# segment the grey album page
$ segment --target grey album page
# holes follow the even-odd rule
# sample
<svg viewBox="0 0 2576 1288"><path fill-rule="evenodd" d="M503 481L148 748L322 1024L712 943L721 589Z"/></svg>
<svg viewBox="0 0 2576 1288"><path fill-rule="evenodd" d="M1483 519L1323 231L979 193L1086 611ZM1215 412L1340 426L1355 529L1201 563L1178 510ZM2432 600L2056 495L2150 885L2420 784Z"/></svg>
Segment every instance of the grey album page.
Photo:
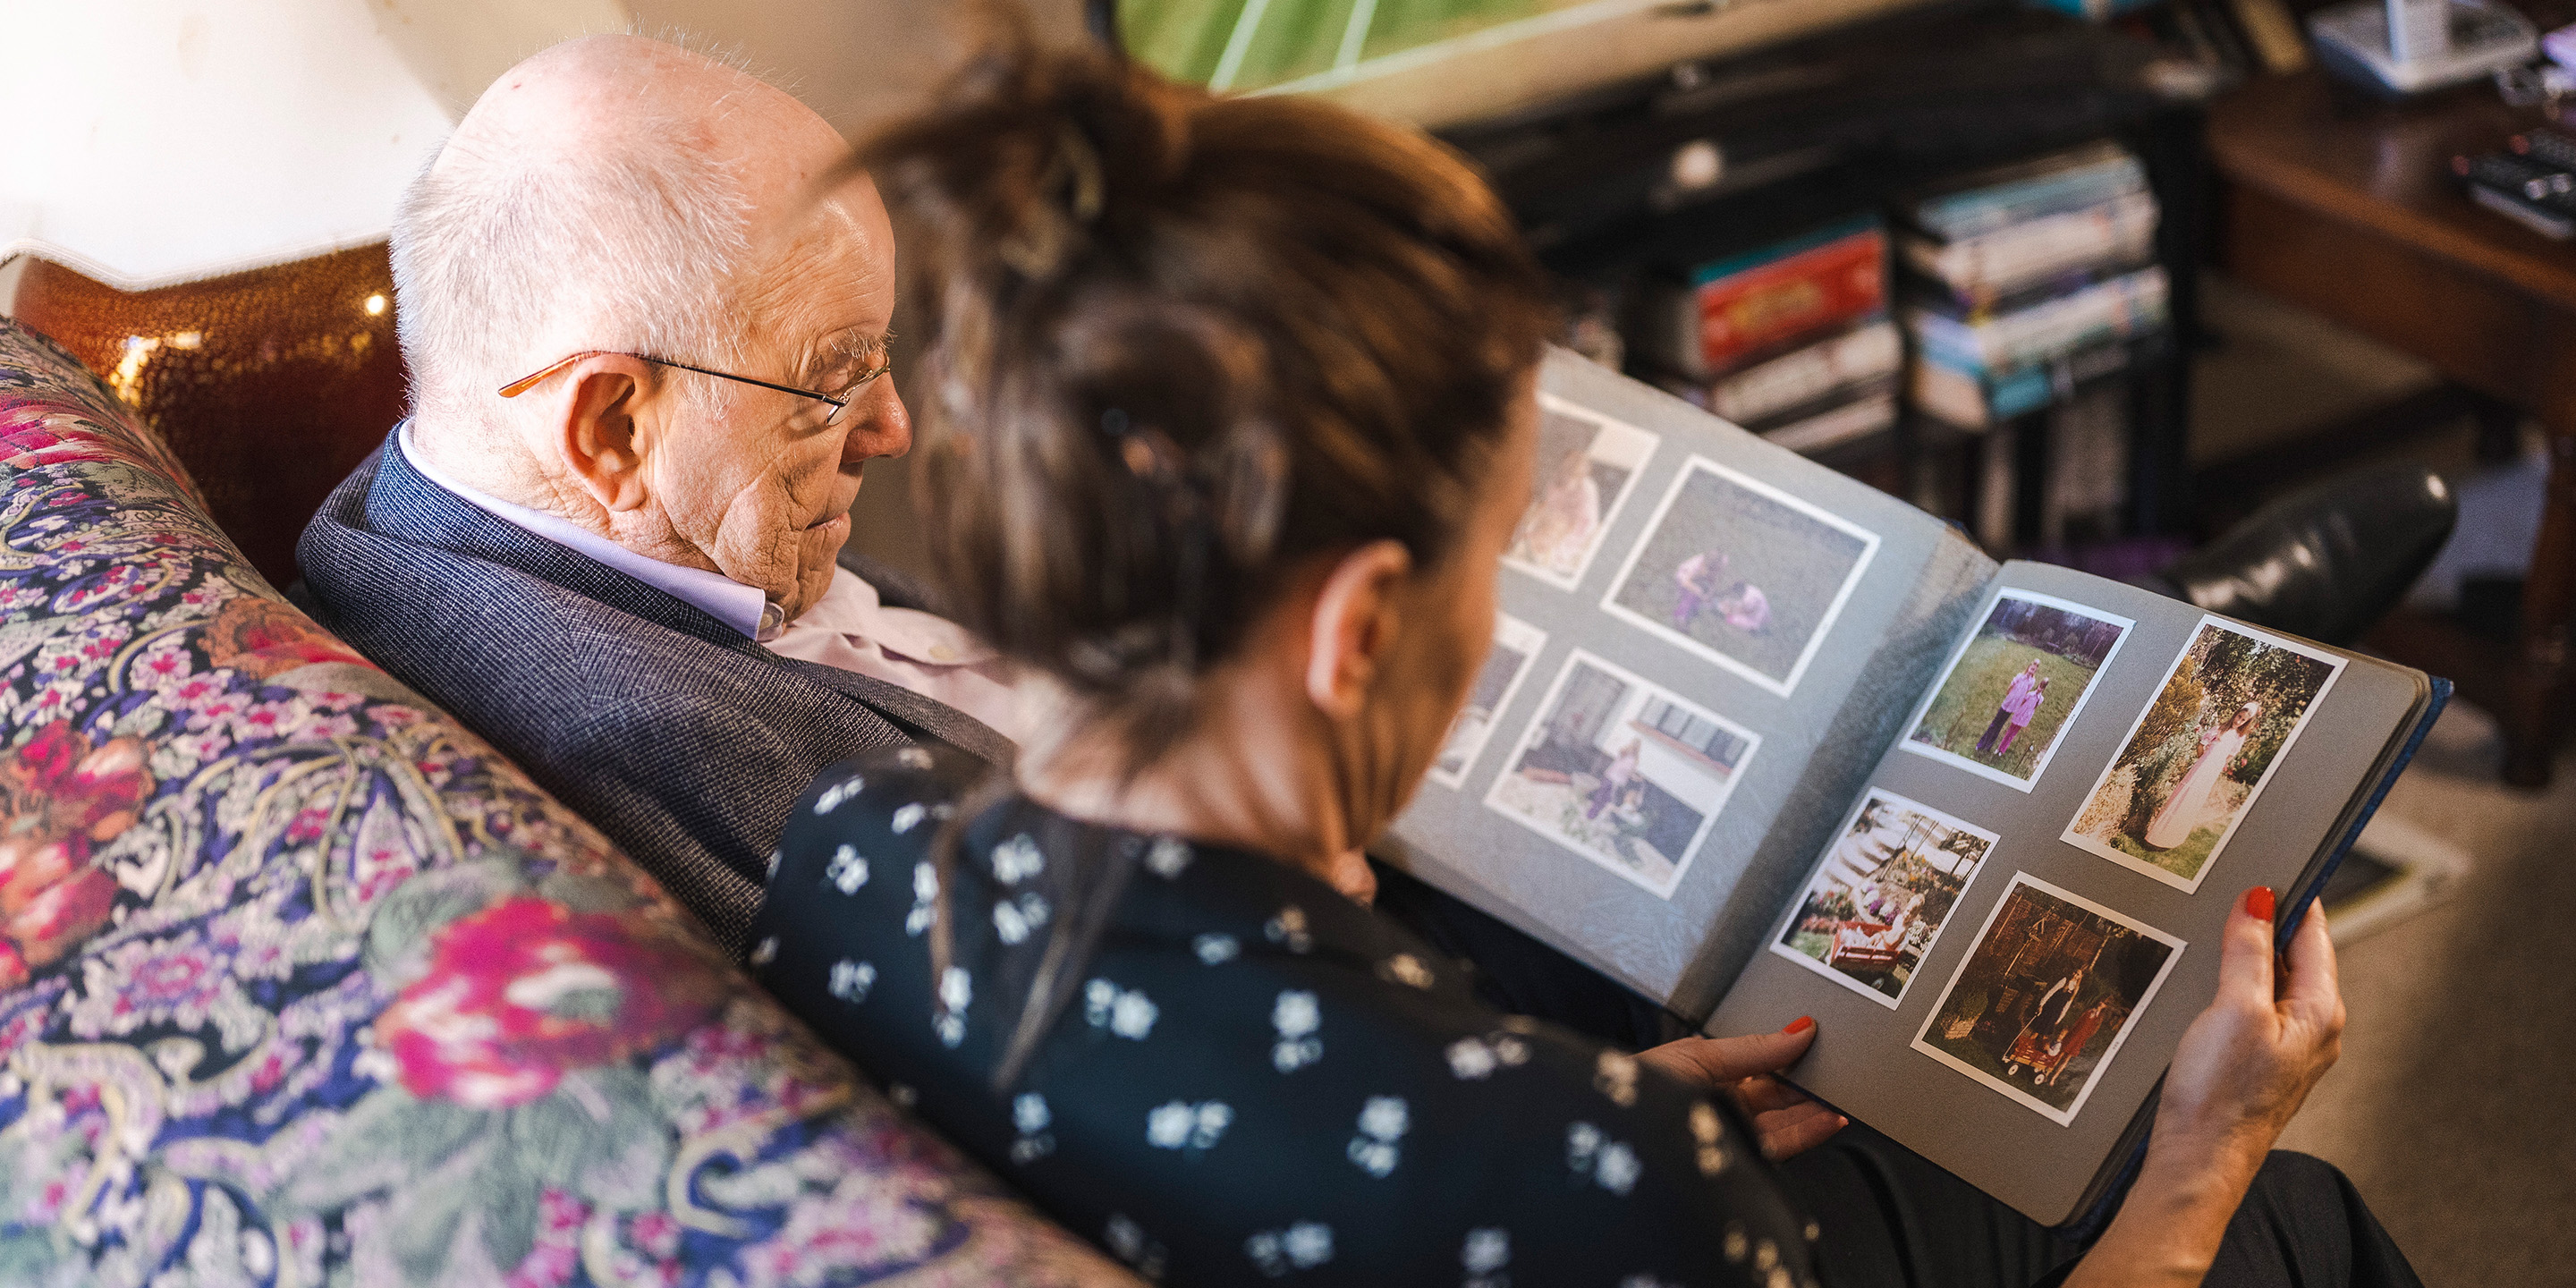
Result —
<svg viewBox="0 0 2576 1288"><path fill-rule="evenodd" d="M1560 350L1542 368L1543 419L1536 492L1506 556L1494 650L1419 797L1377 853L1697 1020L1741 968L1960 630L1997 566L1936 518L1643 385Z"/></svg>
<svg viewBox="0 0 2576 1288"><path fill-rule="evenodd" d="M1710 1033L1762 1032L1813 1015L1820 1037L1790 1078L2042 1223L2065 1222L2156 1084L2185 1028L2214 994L2220 929L2248 887L2294 888L2427 697L2421 674L2233 623L2174 600L2058 567L2013 562L1995 578L1905 719L1899 736L1810 853L1794 890L1771 907L1762 945L1707 1025Z"/></svg>

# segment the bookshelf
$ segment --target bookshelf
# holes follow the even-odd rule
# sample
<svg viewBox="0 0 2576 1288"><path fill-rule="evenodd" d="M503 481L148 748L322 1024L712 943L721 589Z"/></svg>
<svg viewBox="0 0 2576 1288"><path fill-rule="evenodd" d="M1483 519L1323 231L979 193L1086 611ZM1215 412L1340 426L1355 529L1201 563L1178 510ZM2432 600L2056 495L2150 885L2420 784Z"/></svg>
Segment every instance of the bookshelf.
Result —
<svg viewBox="0 0 2576 1288"><path fill-rule="evenodd" d="M2171 331L2132 348L2118 371L2072 382L2057 402L2115 403L2125 423L2120 498L2069 528L2050 503L2052 409L2044 408L1974 434L1910 412L1888 433L1816 453L1818 459L1966 525L2006 551L2174 535L2190 522L2185 418L2196 313L2194 278L2208 202L2201 145L2202 97L2210 88L2148 43L2065 16L1995 3L1947 3L1894 14L1746 54L1682 63L1657 75L1593 88L1543 106L1439 132L1484 167L1577 299L1608 300L1615 313L1656 269L1717 259L1867 213L1886 213L1900 195L1951 177L2104 139L2138 156L2162 212L2153 250L2170 283Z"/></svg>

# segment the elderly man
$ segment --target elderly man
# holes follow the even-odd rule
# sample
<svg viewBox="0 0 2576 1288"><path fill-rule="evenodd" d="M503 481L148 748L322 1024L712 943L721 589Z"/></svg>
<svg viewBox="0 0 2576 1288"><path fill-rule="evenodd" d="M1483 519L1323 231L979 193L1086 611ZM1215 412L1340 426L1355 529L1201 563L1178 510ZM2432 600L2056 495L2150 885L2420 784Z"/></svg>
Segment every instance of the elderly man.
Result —
<svg viewBox="0 0 2576 1288"><path fill-rule="evenodd" d="M412 417L328 499L298 547L316 615L387 669L463 719L644 863L734 950L757 903L768 852L795 798L821 768L874 746L933 738L995 760L1007 755L1008 678L948 622L880 604L872 586L835 567L866 459L906 451L912 431L885 358L894 291L891 234L879 198L863 179L818 194L816 184L847 156L840 138L806 107L752 77L662 42L614 35L565 43L523 62L489 88L404 199L392 238L402 346L412 381Z"/></svg>

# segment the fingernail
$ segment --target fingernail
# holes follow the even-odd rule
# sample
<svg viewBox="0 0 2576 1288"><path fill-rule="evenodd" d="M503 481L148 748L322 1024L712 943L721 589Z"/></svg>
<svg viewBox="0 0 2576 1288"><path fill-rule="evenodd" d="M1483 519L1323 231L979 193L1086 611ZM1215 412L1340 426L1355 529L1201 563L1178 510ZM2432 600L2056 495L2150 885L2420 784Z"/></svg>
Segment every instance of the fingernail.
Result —
<svg viewBox="0 0 2576 1288"><path fill-rule="evenodd" d="M2244 900L2245 913L2250 917L2266 921L2272 920L2275 912L2275 894L2269 886L2257 886L2247 891Z"/></svg>
<svg viewBox="0 0 2576 1288"><path fill-rule="evenodd" d="M1802 1015L1785 1026L1782 1032L1793 1035L1803 1033L1811 1029L1816 1025L1812 1017Z"/></svg>

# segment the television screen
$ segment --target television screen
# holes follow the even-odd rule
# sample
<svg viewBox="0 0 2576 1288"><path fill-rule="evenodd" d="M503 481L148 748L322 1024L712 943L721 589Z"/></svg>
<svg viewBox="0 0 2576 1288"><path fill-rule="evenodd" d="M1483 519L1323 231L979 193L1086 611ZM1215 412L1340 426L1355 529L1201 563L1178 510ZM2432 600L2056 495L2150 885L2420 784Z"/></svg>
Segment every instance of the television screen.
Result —
<svg viewBox="0 0 2576 1288"><path fill-rule="evenodd" d="M1489 117L1610 82L1659 72L1677 62L1744 50L1878 13L1920 4L1925 0L1779 0L1729 4L1715 0L1118 0L1120 36L1128 51L1169 75L1226 92L1321 92L1362 108L1438 127Z"/></svg>

